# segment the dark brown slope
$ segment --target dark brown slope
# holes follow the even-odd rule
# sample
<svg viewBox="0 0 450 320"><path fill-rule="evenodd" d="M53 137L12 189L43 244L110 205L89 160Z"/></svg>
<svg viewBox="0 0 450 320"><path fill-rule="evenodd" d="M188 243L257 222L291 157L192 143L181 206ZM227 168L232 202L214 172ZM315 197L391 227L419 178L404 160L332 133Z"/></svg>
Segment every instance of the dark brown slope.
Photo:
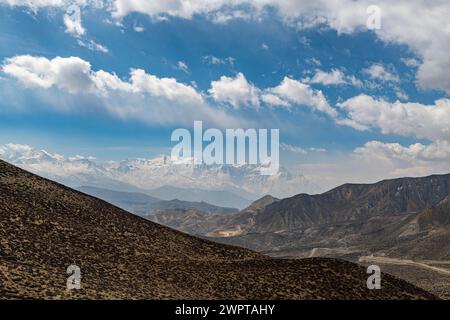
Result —
<svg viewBox="0 0 450 320"><path fill-rule="evenodd" d="M163 298L254 298L355 299L371 298L388 299L433 298L430 294L407 283L387 275L383 275L383 290L368 290L365 286L365 269L352 263L331 259L281 260L269 259L248 250L217 244L192 237L156 224L128 213L105 202L44 179L0 161L0 298L131 298L140 299ZM82 268L82 289L78 291L65 291L66 269L69 264L76 264Z"/></svg>

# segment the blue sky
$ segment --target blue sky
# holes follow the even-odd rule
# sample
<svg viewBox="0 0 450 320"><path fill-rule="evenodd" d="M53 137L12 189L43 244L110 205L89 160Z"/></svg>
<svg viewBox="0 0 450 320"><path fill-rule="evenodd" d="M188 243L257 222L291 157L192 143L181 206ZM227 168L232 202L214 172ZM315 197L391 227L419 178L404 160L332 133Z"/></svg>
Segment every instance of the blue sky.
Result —
<svg viewBox="0 0 450 320"><path fill-rule="evenodd" d="M428 29L430 41L416 41L402 35L401 27L387 8L381 30L369 30L358 22L332 20L333 9L318 1L319 11L310 11L303 1L291 1L307 8L299 14L290 16L288 1L282 1L286 7L269 4L255 8L251 1L244 1L237 7L208 6L208 1L200 1L198 11L187 13L181 8L120 6L125 0L109 1L110 7L96 8L87 2L80 2L81 16L73 21L84 30L71 29L64 20L70 1L34 1L34 7L19 5L22 1L2 0L0 6L0 59L3 66L0 75L0 144L13 143L25 144L68 155L78 154L94 156L101 160L154 156L171 151L170 133L177 127L192 127L193 120L205 120L210 126L279 128L283 146L281 163L316 175L317 165L345 162L356 154L365 157L370 163L379 152L383 152L383 161L390 161L387 176L400 172L416 174L447 170L447 158L428 156L433 146L441 152L448 152L446 143L450 139L445 124L450 124L448 78L438 71L443 60L429 51L440 45L444 50L448 43L436 44L447 35L436 35L433 26L405 25L404 29L410 31ZM130 85L132 68L145 72L147 83L136 89L137 83L119 93L110 86L101 93L97 83L99 70L117 76L122 85ZM59 67L71 62L76 69L81 61L91 64L88 71L97 91L89 92L91 86L84 88L76 70ZM442 100L442 112L421 123L421 114L436 108L436 100ZM201 100L204 107L197 112L195 105L185 109L186 97ZM348 1L343 1L341 10L365 9L364 1L358 6L351 6ZM280 99L282 105L269 105L265 99L269 94ZM120 110L122 103L143 104L138 109ZM37 68L39 58L47 59L45 70ZM185 95L173 96L178 84L185 90ZM398 116L399 126L387 122L393 114ZM314 18L314 24L298 26L306 18ZM64 59L79 57L77 61L55 62L57 57ZM364 10L358 10L359 19L365 21L367 14ZM292 80L293 87L282 87L284 79ZM375 141L379 144L375 150L365 144ZM422 146L421 153L410 147L417 143ZM30 57L26 62L11 58ZM172 84L164 82L162 78L172 78ZM325 102L329 111L319 109ZM68 80L62 88L58 83ZM54 66L56 71L46 74Z"/></svg>

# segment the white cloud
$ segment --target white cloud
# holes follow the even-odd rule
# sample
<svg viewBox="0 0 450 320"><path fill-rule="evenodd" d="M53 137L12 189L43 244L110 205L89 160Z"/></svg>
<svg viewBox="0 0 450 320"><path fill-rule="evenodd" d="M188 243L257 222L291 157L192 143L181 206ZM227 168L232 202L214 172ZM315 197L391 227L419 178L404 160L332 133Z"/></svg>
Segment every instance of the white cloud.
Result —
<svg viewBox="0 0 450 320"><path fill-rule="evenodd" d="M209 0L145 1L111 0L113 16L119 19L134 11L148 15L158 21L162 16L166 21L168 16L190 19L195 15L203 15L218 23L249 16L259 17L263 12L265 8L269 6L278 10L279 14L287 24L300 28L313 27L319 24L326 24L340 33L350 33L362 30L367 30L366 23L368 16L366 8L374 3L370 0L355 1L351 0L332 1L326 0L319 0L312 2L308 0L235 0L231 2L224 0ZM450 50L450 21L447 16L450 11L450 2L438 0L432 1L412 1L402 0L393 2L389 0L379 0L376 4L381 8L382 16L380 29L373 30L379 38L387 43L392 42L407 45L418 57L422 61L418 69L417 78L419 86L425 89L440 89L450 93L450 74L446 71L450 69L450 61L447 54ZM25 5L34 9L51 6L58 7L66 6L69 1L61 0L0 0L0 3L11 5ZM84 3L98 2L79 0Z"/></svg>
<svg viewBox="0 0 450 320"><path fill-rule="evenodd" d="M44 90L51 95L56 89L60 93L67 93L64 99L72 101L68 109L96 107L118 117L137 119L151 123L186 123L191 125L195 119L224 126L239 122L234 118L218 109L214 109L205 102L203 97L194 87L177 82L175 78L160 78L141 69L131 69L129 80L122 80L115 74L100 70L96 71L92 70L90 63L78 57L57 57L50 60L46 58L26 55L6 59L2 66L2 72L18 80L26 87ZM61 108L58 98L62 94L56 94L45 101L54 104L54 108ZM79 97L86 99L84 104L79 103Z"/></svg>
<svg viewBox="0 0 450 320"><path fill-rule="evenodd" d="M331 85L346 84L345 76L343 72L341 70L335 69L329 72L326 72L318 69L313 77L309 82L312 83L320 83L324 85Z"/></svg>
<svg viewBox="0 0 450 320"><path fill-rule="evenodd" d="M145 28L141 26L135 25L133 28L134 31L140 33L145 31Z"/></svg>
<svg viewBox="0 0 450 320"><path fill-rule="evenodd" d="M225 10L221 11L217 11L213 12L208 15L211 20L215 23L220 24L225 24L232 20L241 19L247 20L251 18L253 16L248 12L246 12L242 10Z"/></svg>
<svg viewBox="0 0 450 320"><path fill-rule="evenodd" d="M313 147L309 148L310 151L315 152L324 152L328 151L324 148L320 148Z"/></svg>
<svg viewBox="0 0 450 320"><path fill-rule="evenodd" d="M267 93L266 93L261 96L261 100L267 105L272 107L276 106L280 106L288 108L292 107L291 106L291 104L287 101L282 99L278 96L273 94Z"/></svg>
<svg viewBox="0 0 450 320"><path fill-rule="evenodd" d="M215 101L223 103L227 103L237 109L243 106L250 106L258 108L260 104L259 95L259 89L249 82L242 73L238 73L234 78L223 76L217 81L211 81L211 87L208 91Z"/></svg>
<svg viewBox="0 0 450 320"><path fill-rule="evenodd" d="M68 9L63 18L64 24L66 28L66 32L71 34L75 36L76 37L80 37L84 35L86 31L82 25L81 18L81 12L79 7L74 5L73 5L68 8Z"/></svg>
<svg viewBox="0 0 450 320"><path fill-rule="evenodd" d="M388 71L386 67L384 65L380 64L372 64L371 66L365 69L363 69L363 72L369 76L372 79L383 81L399 82L399 77L392 71Z"/></svg>
<svg viewBox="0 0 450 320"><path fill-rule="evenodd" d="M266 43L262 43L261 48L264 50L269 50L269 47Z"/></svg>
<svg viewBox="0 0 450 320"><path fill-rule="evenodd" d="M209 64L215 65L228 64L233 65L235 60L234 58L230 57L224 58L220 58L212 55L202 56L202 60Z"/></svg>
<svg viewBox="0 0 450 320"><path fill-rule="evenodd" d="M71 2L68 0L0 0L0 4L6 4L12 6L26 6L31 8L35 10L42 7L61 7L66 5Z"/></svg>
<svg viewBox="0 0 450 320"><path fill-rule="evenodd" d="M235 0L231 2L224 0L211 0L147 1L112 0L113 16L119 19L134 11L148 15L157 20L171 16L190 19L195 15L203 15L218 23L249 16L257 17L261 15L266 7L270 6L278 10L279 14L287 24L300 28L313 27L319 24L326 24L340 33L350 33L362 30L367 30L366 23L368 16L366 8L374 3L370 0L345 0L337 1L319 0L312 2L308 0ZM440 89L450 93L450 73L446 72L450 69L450 61L447 54L450 50L450 21L447 16L450 11L450 2L438 0L432 1L412 1L402 0L393 2L389 0L379 0L376 4L381 8L382 16L380 29L373 30L379 38L387 43L392 42L407 45L417 56L421 62L417 72L417 78L419 86L425 89ZM0 3L11 5L25 5L34 9L51 6L58 7L66 6L69 1L61 0L0 0ZM79 1L83 3L94 3L99 1Z"/></svg>
<svg viewBox="0 0 450 320"><path fill-rule="evenodd" d="M397 143L388 143L377 141L370 141L348 153L337 152L321 153L311 162L304 162L296 166L295 169L301 172L310 179L319 182L323 191L328 190L344 183L374 183L383 179L389 179L410 176L425 176L433 174L444 174L450 172L450 143L446 141L438 141L428 144L414 143L410 145L403 146Z"/></svg>
<svg viewBox="0 0 450 320"><path fill-rule="evenodd" d="M385 143L377 141L372 141L368 142L362 147L355 149L355 153L360 155L380 158L387 160L395 159L408 162L440 160L450 160L450 142L439 140L434 143L428 145L424 145L420 143L416 143L406 147L404 147L398 143Z"/></svg>
<svg viewBox="0 0 450 320"><path fill-rule="evenodd" d="M340 124L351 126L359 130L367 130L371 128L379 128L383 134L397 134L406 136L413 135L419 138L427 138L433 141L441 139L445 139L450 140L450 99L440 99L436 101L434 105L426 105L418 103L404 103L397 101L392 103L381 99L377 99L363 94L352 98L338 104L338 106L347 112L347 118L338 120Z"/></svg>
<svg viewBox="0 0 450 320"><path fill-rule="evenodd" d="M420 65L420 61L414 58L401 58L400 60L407 66L413 68L418 67Z"/></svg>
<svg viewBox="0 0 450 320"><path fill-rule="evenodd" d="M319 60L313 57L311 58L307 58L305 61L306 63L317 66L321 66L322 64Z"/></svg>
<svg viewBox="0 0 450 320"><path fill-rule="evenodd" d="M86 48L92 51L96 51L104 53L108 53L109 51L109 49L107 47L92 40L86 41L80 40L82 39L77 39L77 41L78 45Z"/></svg>
<svg viewBox="0 0 450 320"><path fill-rule="evenodd" d="M271 107L279 106L289 108L295 105L305 106L313 110L325 113L332 117L337 117L337 111L329 105L322 91L311 88L308 84L286 77L282 81L278 86L270 88L262 89L258 88L248 81L242 73L238 73L234 78L223 76L217 81L211 81L211 87L208 91L212 98L216 101L222 103L227 103L237 109L243 106L250 106L258 108L262 102Z"/></svg>
<svg viewBox="0 0 450 320"><path fill-rule="evenodd" d="M378 141L372 141L368 142L363 146L355 149L354 153L358 158L368 163L377 163L377 165L387 169L390 176L421 175L426 175L438 172L448 172L450 169L450 143L447 141L439 140L428 145L424 145L420 143L416 143L405 147L397 143L385 143Z"/></svg>
<svg viewBox="0 0 450 320"><path fill-rule="evenodd" d="M395 93L397 98L401 100L405 100L403 101L409 100L409 96L404 91L399 88L395 88Z"/></svg>
<svg viewBox="0 0 450 320"><path fill-rule="evenodd" d="M281 149L287 151L299 154L301 154L305 155L309 152L303 148L295 146L285 143L281 143L280 146Z"/></svg>
<svg viewBox="0 0 450 320"><path fill-rule="evenodd" d="M189 73L189 69L187 64L186 63L182 61L178 61L177 64L176 68L179 70L180 70L188 74Z"/></svg>
<svg viewBox="0 0 450 320"><path fill-rule="evenodd" d="M44 89L51 94L55 90L68 93L67 98L74 103L66 109L76 109L79 104L77 96L83 97L87 99L86 105L93 105L119 117L139 119L149 122L164 123L176 123L189 121L196 117L210 123L219 123L221 127L229 123L236 123L236 119L228 115L224 111L210 106L205 100L203 96L194 86L180 83L175 78L160 78L141 69L131 69L129 80L122 80L115 74L101 70L93 71L90 63L78 57L57 57L50 60L46 58L23 55L5 59L1 69L6 74L16 79L27 88ZM313 110L323 112L333 117L337 115L336 109L331 108L321 91L312 89L309 85L286 77L277 87L261 90L248 81L242 73L238 73L235 77L222 76L219 80L211 82L211 87L208 91L211 98L217 102L229 104L237 109L243 106L259 107L261 102L271 106L280 106L289 107L294 104L308 107ZM58 108L61 101L61 95L47 97L46 102ZM237 121L241 123L246 121Z"/></svg>
<svg viewBox="0 0 450 320"><path fill-rule="evenodd" d="M347 76L347 82L356 87L360 87L359 88L363 87L363 85L362 81L358 79L353 75L349 76Z"/></svg>
<svg viewBox="0 0 450 320"><path fill-rule="evenodd" d="M273 88L267 89L268 92L277 95L281 98L289 101L296 104L306 106L314 110L322 112L327 114L332 117L336 117L338 115L336 110L331 107L328 103L327 100L323 94L322 91L313 89L309 85L293 79L285 77L281 83L277 86Z"/></svg>
<svg viewBox="0 0 450 320"><path fill-rule="evenodd" d="M310 83L319 83L323 85L352 85L356 87L362 87L362 82L353 75L349 76L344 74L345 73L338 69L333 69L329 72L324 71L316 68L314 76L310 79L306 79Z"/></svg>
<svg viewBox="0 0 450 320"><path fill-rule="evenodd" d="M294 146L286 143L281 143L280 146L281 149L287 151L299 154L301 154L305 155L311 152L326 152L326 149L322 148L311 147L306 149L301 147Z"/></svg>
<svg viewBox="0 0 450 320"><path fill-rule="evenodd" d="M17 56L12 58L6 59L2 67L3 72L12 76L22 82L25 86L32 87L36 87L49 88L54 86L72 93L80 92L92 89L91 68L89 63L77 57L73 57L65 58L57 57L51 60L43 57L35 57L27 55Z"/></svg>

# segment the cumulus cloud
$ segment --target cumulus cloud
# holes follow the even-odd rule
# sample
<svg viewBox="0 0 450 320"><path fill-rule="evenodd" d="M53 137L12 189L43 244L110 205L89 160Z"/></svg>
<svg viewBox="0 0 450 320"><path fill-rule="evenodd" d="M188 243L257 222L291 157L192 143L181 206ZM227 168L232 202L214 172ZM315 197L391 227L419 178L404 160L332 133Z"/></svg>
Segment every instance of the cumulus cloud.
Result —
<svg viewBox="0 0 450 320"><path fill-rule="evenodd" d="M54 86L72 93L80 92L91 89L92 85L91 72L91 67L89 63L77 57L73 57L65 58L57 57L51 60L43 57L37 57L25 55L6 59L2 67L3 72L16 78L26 86L31 87L36 87L49 88Z"/></svg>
<svg viewBox="0 0 450 320"><path fill-rule="evenodd" d="M259 95L259 89L249 82L242 73L238 73L234 78L230 77L222 76L219 80L211 82L211 87L208 91L214 100L223 103L227 103L237 109L242 106L250 106L258 108L260 104Z"/></svg>
<svg viewBox="0 0 450 320"><path fill-rule="evenodd" d="M233 65L235 60L233 57L221 58L211 55L207 55L202 57L202 60L208 64L215 65L223 65L228 64Z"/></svg>
<svg viewBox="0 0 450 320"><path fill-rule="evenodd" d="M67 0L0 0L0 4L6 4L12 6L25 6L29 7L33 9L37 9L43 7L59 7L67 5L71 1Z"/></svg>
<svg viewBox="0 0 450 320"><path fill-rule="evenodd" d="M113 16L120 19L133 11L151 16L156 21L167 20L167 16L171 16L189 19L196 15L203 15L210 18L213 22L222 23L231 19L239 19L245 17L260 16L267 7L275 8L283 20L288 24L298 28L313 27L319 24L325 24L341 33L350 33L362 30L367 30L366 23L368 16L366 9L374 3L370 0L363 0L359 1L349 0L336 1L320 0L312 2L308 0L235 0L231 2L224 0L211 0L146 1L113 0L104 2L110 4ZM450 69L450 61L447 54L450 50L450 21L447 16L450 11L450 3L446 1L412 1L402 0L393 2L389 0L380 0L376 3L381 9L382 15L381 28L372 31L383 41L407 45L418 57L421 62L417 72L417 80L420 87L426 89L439 89L450 93L450 74L446 70ZM69 0L0 0L0 3L11 5L24 5L36 9L40 7L60 7L68 5ZM83 3L95 3L100 1L78 0ZM247 8L244 12L243 7Z"/></svg>
<svg viewBox="0 0 450 320"><path fill-rule="evenodd" d="M368 16L366 10L368 6L374 3L370 0L355 1L351 0L336 1L320 0L312 2L307 0L237 0L232 2L221 0L210 1L202 0L198 1L182 0L174 2L162 1L138 1L116 0L114 9L116 17L122 17L131 12L140 12L151 16L168 15L189 19L196 15L204 15L208 16L215 12L224 11L230 12L230 7L239 10L244 5L249 6L252 15L259 15L268 6L276 8L283 19L296 27L310 27L320 24L326 24L341 33L349 33L361 30L367 30L366 23ZM417 78L420 86L427 89L440 89L450 92L450 75L446 70L450 69L450 61L446 55L450 50L450 21L447 16L450 11L450 3L446 1L397 1L381 0L376 3L381 9L382 15L381 29L373 30L381 40L388 42L393 42L407 45L421 58L422 62L418 69Z"/></svg>
<svg viewBox="0 0 450 320"><path fill-rule="evenodd" d="M316 68L314 76L310 79L308 79L308 83L327 85L325 86L332 85L352 85L358 87L362 87L362 82L353 75L349 76L345 75L344 72L338 69L333 69L329 72L324 71Z"/></svg>
<svg viewBox="0 0 450 320"><path fill-rule="evenodd" d="M57 57L50 60L46 58L23 55L6 59L2 66L2 72L16 79L26 87L38 89L45 89L51 94L55 90L61 93L67 93L74 102L71 108L76 109L79 105L78 97L84 98L86 102L104 110L110 114L124 118L130 118L137 119L152 123L190 123L195 119L225 125L232 123L236 123L236 119L230 116L219 109L214 109L206 103L201 93L197 92L194 87L179 82L173 78L160 78L141 69L132 69L127 80L120 79L116 74L101 70L93 71L90 63L78 57Z"/></svg>
<svg viewBox="0 0 450 320"><path fill-rule="evenodd" d="M274 94L266 93L261 96L261 100L267 105L271 107L278 106L289 108L293 106L287 101L282 99L278 96Z"/></svg>
<svg viewBox="0 0 450 320"><path fill-rule="evenodd" d="M363 0L359 1L349 0L336 1L320 0L312 2L308 0L235 0L231 2L224 0L211 0L146 1L113 0L104 2L111 5L113 16L120 19L133 11L151 16L156 21L167 20L167 16L171 16L189 19L196 15L203 15L210 18L213 22L222 23L231 19L240 19L244 17L260 16L268 6L274 8L278 11L280 17L288 24L298 28L313 27L319 24L325 24L341 33L350 33L362 30L367 30L366 23L368 16L366 9L374 3L370 0ZM421 62L417 71L417 80L420 87L426 89L439 89L450 93L450 74L446 70L450 69L450 61L447 54L450 50L450 21L447 16L450 11L450 3L446 1L402 1L379 0L376 5L380 6L382 14L381 28L372 31L383 41L407 45L418 57ZM36 9L40 7L57 7L68 6L69 0L0 0L0 3L11 5L24 5ZM100 1L78 0L83 3L95 3Z"/></svg>
<svg viewBox="0 0 450 320"><path fill-rule="evenodd" d="M418 103L404 103L397 101L392 103L382 99L378 99L362 94L338 104L338 106L348 113L346 118L338 120L338 123L350 126L359 130L367 130L371 128L379 128L383 134L395 134L407 136L412 135L421 138L427 138L433 141L441 139L450 140L450 99L440 99L436 101L434 105L426 105Z"/></svg>
<svg viewBox="0 0 450 320"><path fill-rule="evenodd" d="M398 82L400 81L399 77L392 71L387 70L387 68L382 64L372 64L371 66L365 69L363 69L363 73L367 75L372 79L383 81Z"/></svg>
<svg viewBox="0 0 450 320"><path fill-rule="evenodd" d="M86 31L82 25L81 18L81 12L79 7L75 5L70 5L72 6L69 6L63 18L64 24L66 28L66 32L71 34L75 36L76 37L80 37L84 35Z"/></svg>
<svg viewBox="0 0 450 320"><path fill-rule="evenodd" d="M334 118L338 116L337 110L330 106L322 91L311 88L309 84L287 77L286 76L278 86L264 89L258 88L246 79L242 73L238 73L235 77L230 77L222 76L219 80L211 82L211 88L207 91L215 101L222 103L226 103L237 109L241 107L250 106L258 109L262 103L271 107L284 107L290 109L295 105L307 107L314 111L321 112L326 114Z"/></svg>
<svg viewBox="0 0 450 320"><path fill-rule="evenodd" d="M364 156L375 157L387 160L395 159L408 162L421 161L444 160L450 160L450 142L439 140L429 145L424 145L420 143L416 143L406 147L403 146L398 143L385 143L377 141L372 141L368 142L362 147L357 148L353 151L357 154Z"/></svg>
<svg viewBox="0 0 450 320"><path fill-rule="evenodd" d="M236 118L230 116L217 107L212 107L204 98L203 94L197 91L194 86L181 83L173 78L160 78L141 69L131 69L127 80L119 78L116 74L102 70L94 71L90 63L78 57L56 57L52 59L27 55L21 55L6 59L1 67L2 72L17 80L26 88L44 89L51 93L55 90L68 94L74 105L80 104L76 97L86 98L87 104L91 104L118 117L140 119L150 122L175 123L195 118L223 125L230 123L236 123ZM261 102L271 106L278 106L291 107L295 104L308 107L315 111L323 112L333 117L337 115L336 110L331 107L321 91L313 89L308 85L286 77L276 88L259 89L246 79L241 72L234 77L221 76L219 80L211 82L211 87L208 91L210 97L217 102L231 105L235 109L245 106L259 108ZM50 101L57 108L58 99L53 100L49 98L46 102ZM75 109L69 105L68 109Z"/></svg>
<svg viewBox="0 0 450 320"><path fill-rule="evenodd" d="M344 84L346 83L344 74L341 70L335 69L334 69L329 72L327 72L320 70L316 70L315 74L309 82L312 83L319 83L325 85L333 85Z"/></svg>
<svg viewBox="0 0 450 320"><path fill-rule="evenodd" d="M382 166L388 169L391 176L420 175L426 175L438 172L447 172L450 168L450 143L447 141L439 140L428 145L417 143L407 146L403 146L397 143L385 143L378 141L369 141L363 146L355 149L354 153L358 159L362 160L368 163L377 163L377 166Z"/></svg>
<svg viewBox="0 0 450 320"><path fill-rule="evenodd" d="M309 85L293 79L285 77L279 85L275 87L268 89L267 91L280 97L281 99L286 100L292 103L306 106L314 110L322 112L327 114L332 117L337 117L338 114L336 110L330 106L322 91L313 89Z"/></svg>
<svg viewBox="0 0 450 320"><path fill-rule="evenodd" d="M109 49L107 47L92 40L84 41L80 39L77 40L78 45L79 45L88 49L92 51L96 51L104 53L108 53L109 51Z"/></svg>
<svg viewBox="0 0 450 320"><path fill-rule="evenodd" d="M176 67L179 70L184 72L188 74L189 73L189 68L187 64L183 61L178 61Z"/></svg>

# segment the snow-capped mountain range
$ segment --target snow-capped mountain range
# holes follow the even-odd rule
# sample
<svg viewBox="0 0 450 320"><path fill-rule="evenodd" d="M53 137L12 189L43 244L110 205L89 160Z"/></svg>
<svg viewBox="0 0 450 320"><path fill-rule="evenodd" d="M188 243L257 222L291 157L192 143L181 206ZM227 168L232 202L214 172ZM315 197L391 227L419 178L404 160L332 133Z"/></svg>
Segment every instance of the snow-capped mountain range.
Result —
<svg viewBox="0 0 450 320"><path fill-rule="evenodd" d="M180 188L226 191L232 192L250 199L259 197L268 194L281 198L304 192L309 193L316 193L319 189L316 185L299 173L292 173L281 166L277 174L267 176L260 174L260 166L256 165L195 165L189 160L172 162L169 156L162 156L151 159L136 158L119 161L98 162L95 158L79 156L67 157L57 154L52 154L44 150L35 149L27 145L13 144L0 145L0 158L27 170L71 187L78 187L84 185L89 185L123 191L138 191L149 190L165 186L172 186Z"/></svg>

